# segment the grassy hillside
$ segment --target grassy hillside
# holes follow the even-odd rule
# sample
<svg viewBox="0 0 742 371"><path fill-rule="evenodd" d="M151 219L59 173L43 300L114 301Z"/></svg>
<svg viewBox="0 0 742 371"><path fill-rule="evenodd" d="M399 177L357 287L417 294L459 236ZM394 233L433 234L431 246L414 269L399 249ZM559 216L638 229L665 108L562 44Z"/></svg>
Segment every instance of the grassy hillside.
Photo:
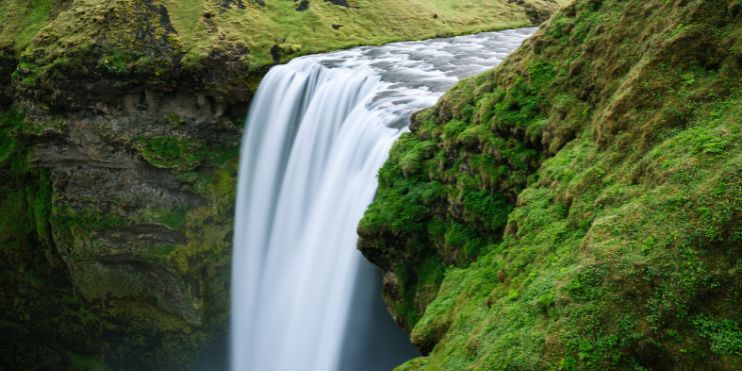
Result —
<svg viewBox="0 0 742 371"><path fill-rule="evenodd" d="M78 91L89 89L92 82L103 80L120 88L143 85L160 89L173 89L174 85L204 89L221 99L230 101L247 100L264 68L276 62L285 62L296 56L364 44L378 44L396 40L407 40L522 26L540 23L565 0L482 1L362 0L339 1L249 0L150 0L146 1L124 0L107 1L89 0L4 0L0 5L0 49L7 58L14 57L21 60L16 76L20 93L62 107L85 105L91 98ZM57 90L67 90L65 97Z"/></svg>
<svg viewBox="0 0 742 371"><path fill-rule="evenodd" d="M295 50L307 49L307 53L358 45L376 44L400 39L429 38L435 35L458 34L537 23L545 19L561 1L543 0L521 1L492 1L404 0L400 1L382 0L316 1L304 2L289 0L232 0L222 1L200 0L170 0L137 2L128 0L104 2L92 0L38 0L28 1L4 0L0 7L3 34L0 38L0 44L21 51L30 44L35 34L67 9L79 19L68 17L51 27L71 37L71 30L59 30L61 25L74 26L83 22L88 14L108 19L98 19L97 24L82 25L83 30L94 31L107 21L126 15L125 10L135 8L141 3L160 12L167 13L177 39L184 49L204 57L221 44L242 44L250 49L255 58L271 62L270 49L275 43L292 45Z"/></svg>
<svg viewBox="0 0 742 371"><path fill-rule="evenodd" d="M385 299L399 322L412 331L413 341L424 350L426 356L409 362L399 370L531 370L535 369L734 370L742 369L742 259L742 2L735 0L678 1L614 0L577 0L559 12L498 69L460 83L432 109L417 114L410 134L403 135L380 173L380 191L359 226L361 251L385 270Z"/></svg>
<svg viewBox="0 0 742 371"><path fill-rule="evenodd" d="M310 1L307 10L297 12L300 2L292 1L266 1L264 5L245 0L243 9L236 5L231 5L226 9L217 3L202 0L180 1L165 1L171 15L172 22L190 57L203 58L212 50L215 43L226 43L246 46L251 52L250 63L256 65L272 63L271 48L276 44L288 55L343 48L353 45L377 44L402 39L429 38L438 35L448 35L474 32L537 23L555 8L556 2L540 0L528 2L534 11L528 14L523 6L505 1L461 1L383 0L379 1L361 0L347 2L348 6L338 5L328 1Z"/></svg>

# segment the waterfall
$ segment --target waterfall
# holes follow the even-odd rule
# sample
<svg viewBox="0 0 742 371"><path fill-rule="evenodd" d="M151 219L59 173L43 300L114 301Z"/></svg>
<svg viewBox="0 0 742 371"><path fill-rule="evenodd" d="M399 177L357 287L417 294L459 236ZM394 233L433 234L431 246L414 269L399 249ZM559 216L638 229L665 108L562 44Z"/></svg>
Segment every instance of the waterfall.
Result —
<svg viewBox="0 0 742 371"><path fill-rule="evenodd" d="M355 248L357 223L374 197L377 171L382 166L395 139L405 131L412 112L432 105L443 92L459 79L492 68L533 32L533 27L445 39L390 44L378 47L364 47L338 52L299 58L271 69L261 84L251 108L242 145L235 224L232 281L231 366L233 371L285 371L378 370L389 369L415 354L383 309L380 298L380 280L376 272ZM372 348L375 357L363 357Z"/></svg>

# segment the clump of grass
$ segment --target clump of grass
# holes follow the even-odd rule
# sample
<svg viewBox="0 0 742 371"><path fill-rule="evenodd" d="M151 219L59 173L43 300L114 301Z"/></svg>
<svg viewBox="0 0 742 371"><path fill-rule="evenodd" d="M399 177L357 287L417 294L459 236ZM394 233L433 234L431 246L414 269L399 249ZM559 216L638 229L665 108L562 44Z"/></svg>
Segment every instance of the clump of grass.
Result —
<svg viewBox="0 0 742 371"><path fill-rule="evenodd" d="M207 157L207 152L204 144L197 140L193 140L167 136L155 136L153 137L143 137L139 139L135 145L145 160L156 167L176 169L182 171L189 171L194 169L200 165Z"/></svg>

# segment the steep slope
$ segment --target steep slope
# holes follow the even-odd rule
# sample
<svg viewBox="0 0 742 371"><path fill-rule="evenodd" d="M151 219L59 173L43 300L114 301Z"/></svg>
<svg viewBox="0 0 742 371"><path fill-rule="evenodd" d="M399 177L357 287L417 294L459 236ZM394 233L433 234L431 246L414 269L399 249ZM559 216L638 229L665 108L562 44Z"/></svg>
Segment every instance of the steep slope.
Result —
<svg viewBox="0 0 742 371"><path fill-rule="evenodd" d="M0 365L14 369L166 369L224 369L225 335L228 313L230 252L236 167L243 116L255 86L270 65L303 54L355 45L524 25L543 20L559 5L551 0L500 1L342 0L327 1L259 0L0 0L0 286Z"/></svg>
<svg viewBox="0 0 742 371"><path fill-rule="evenodd" d="M401 370L584 369L652 369L737 370L742 368L741 300L742 296L742 62L742 2L735 0L620 1L616 0L578 0L560 11L516 53L494 71L460 83L432 109L417 114L412 129L396 145L381 172L379 193L359 226L361 251L385 270L385 300L400 324L411 330L412 338L427 356L408 362Z"/></svg>

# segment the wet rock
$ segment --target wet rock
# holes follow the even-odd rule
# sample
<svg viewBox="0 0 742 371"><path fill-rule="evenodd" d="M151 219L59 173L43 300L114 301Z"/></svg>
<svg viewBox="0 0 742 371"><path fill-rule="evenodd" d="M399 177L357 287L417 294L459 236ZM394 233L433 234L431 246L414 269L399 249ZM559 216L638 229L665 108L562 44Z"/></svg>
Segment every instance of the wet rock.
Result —
<svg viewBox="0 0 742 371"><path fill-rule="evenodd" d="M297 11L304 11L308 10L310 4L309 0L301 0L299 4L295 9Z"/></svg>
<svg viewBox="0 0 742 371"><path fill-rule="evenodd" d="M330 3L348 8L350 8L351 7L347 0L324 0Z"/></svg>

